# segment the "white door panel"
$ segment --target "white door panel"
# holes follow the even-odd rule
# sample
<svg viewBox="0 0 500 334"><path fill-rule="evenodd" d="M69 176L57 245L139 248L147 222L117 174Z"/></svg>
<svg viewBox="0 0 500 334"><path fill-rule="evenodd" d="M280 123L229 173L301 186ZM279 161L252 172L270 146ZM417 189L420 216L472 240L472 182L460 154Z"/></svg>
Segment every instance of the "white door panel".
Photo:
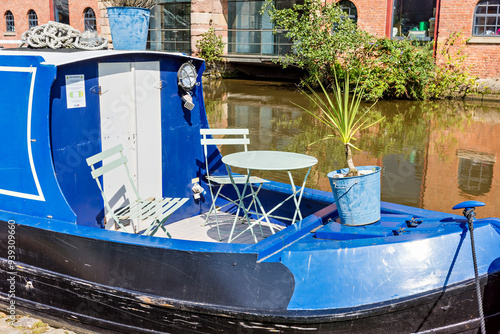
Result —
<svg viewBox="0 0 500 334"><path fill-rule="evenodd" d="M162 197L161 117L160 89L155 88L155 84L160 81L159 62L136 62L134 63L100 63L99 67L100 103L102 149L105 150L121 143L129 161L128 166L141 197ZM114 210L131 200L135 200L132 189L128 189L128 181L125 171L118 169L104 176L103 181L106 194ZM125 193L131 198L126 198Z"/></svg>

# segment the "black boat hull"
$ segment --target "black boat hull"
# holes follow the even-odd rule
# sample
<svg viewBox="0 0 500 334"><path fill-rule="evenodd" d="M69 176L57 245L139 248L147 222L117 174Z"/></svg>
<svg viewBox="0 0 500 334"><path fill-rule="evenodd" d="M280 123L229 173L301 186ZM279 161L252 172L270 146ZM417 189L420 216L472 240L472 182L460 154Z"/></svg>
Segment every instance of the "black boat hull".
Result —
<svg viewBox="0 0 500 334"><path fill-rule="evenodd" d="M329 314L310 314L307 319L307 314L269 315L215 309L206 305L195 305L136 294L103 286L48 272L29 266L17 272L15 306L16 310L32 313L49 321L92 332L147 333L161 332L166 333L266 333L270 332L291 333L313 332L318 333L406 333L421 332L444 333L477 333L479 329L479 321L473 281L441 291L409 300L366 308L346 310ZM500 278L497 274L481 281L485 291L484 304L486 315L487 333L498 333L500 329L500 314L491 314L490 310L497 310L500 302L498 294ZM6 283L10 276L8 272L1 270L2 291L8 291L9 287ZM10 302L8 294L1 292L0 298L1 303L8 313ZM31 282L32 288L21 282Z"/></svg>
<svg viewBox="0 0 500 334"><path fill-rule="evenodd" d="M283 265L257 262L249 258L250 254L197 253L196 257L205 260L203 268L214 268L219 271L228 266L233 267L232 280L223 282L228 293L210 293L221 287L221 277L208 272L202 277L205 285L198 289L201 284L197 267L190 271L179 263L194 259L192 252L177 251L176 255L159 259L153 253L161 250L108 241L94 242L88 238L17 224L16 233L16 250L18 257L14 271L7 258L7 243L1 243L0 274L0 300L7 312L13 300L15 310L30 312L50 321L68 322L97 332L144 333L158 332L173 333L256 333L274 331L286 333L314 332L327 333L396 333L427 332L440 333L477 332L479 323L477 303L473 280L402 300L394 300L379 304L347 309L316 311L287 311L286 306L294 287L293 278ZM500 329L500 314L495 314L500 308L500 275L496 273L481 278L488 333L498 333ZM180 276L171 275L167 284L141 290L152 282L156 283L163 266L173 272L182 267ZM253 295L269 286L268 282L273 282L273 294L263 293L261 300ZM174 298L183 295L187 283L193 286L191 299ZM7 224L0 224L0 240L7 240ZM149 271L144 271L140 264L149 254L151 261ZM113 263L119 263L120 272L113 272ZM81 254L91 248L92 258ZM244 276L249 285L241 283ZM239 297L234 296L233 291L239 291ZM179 281L172 284L172 277ZM53 268L62 268L56 272Z"/></svg>

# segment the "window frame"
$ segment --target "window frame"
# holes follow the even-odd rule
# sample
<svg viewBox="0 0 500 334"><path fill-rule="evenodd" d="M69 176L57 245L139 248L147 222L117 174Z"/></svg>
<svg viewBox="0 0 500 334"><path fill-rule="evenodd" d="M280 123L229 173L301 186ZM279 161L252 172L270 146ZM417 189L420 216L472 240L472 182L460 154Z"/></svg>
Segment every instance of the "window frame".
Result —
<svg viewBox="0 0 500 334"><path fill-rule="evenodd" d="M358 10L356 6L352 1L348 0L341 0L337 2L337 3L343 11L348 15L345 15L353 21L353 22L357 23L358 15Z"/></svg>
<svg viewBox="0 0 500 334"><path fill-rule="evenodd" d="M286 54L292 51L293 45L289 38L285 37L286 32L280 29L277 33L273 33L274 28L267 14L262 16L257 14L266 0L227 0L228 15L227 40L227 51L228 55L241 55L274 57L278 57ZM294 4L303 3L303 0L275 0L274 3L277 9L291 8Z"/></svg>
<svg viewBox="0 0 500 334"><path fill-rule="evenodd" d="M86 7L83 12L84 20L84 31L97 31L97 20L95 12L92 7Z"/></svg>
<svg viewBox="0 0 500 334"><path fill-rule="evenodd" d="M15 19L13 13L9 10L7 10L4 15L5 19L6 27L6 32L15 32Z"/></svg>
<svg viewBox="0 0 500 334"><path fill-rule="evenodd" d="M163 51L184 53L189 55L193 53L192 46L192 23L191 18L192 2L189 0L161 0L158 5L153 8L151 13L152 15L148 32L148 37L147 50ZM171 17L176 20L166 20Z"/></svg>
<svg viewBox="0 0 500 334"><path fill-rule="evenodd" d="M472 28L472 37L483 37L487 38L496 37L500 37L500 1L490 0L480 0L476 5L474 9L473 21ZM486 34L488 27L494 27L491 34ZM495 22L495 24L488 24L488 19L493 19ZM490 8L496 8L496 13L489 12ZM478 29L483 29L483 33L478 33ZM485 8L483 13L479 12L481 8ZM479 24L478 21L482 19L483 23ZM490 4L490 2L495 2L497 3Z"/></svg>
<svg viewBox="0 0 500 334"><path fill-rule="evenodd" d="M35 11L36 10L30 9L27 14L28 18L28 28L30 29L34 27L38 26L38 17Z"/></svg>
<svg viewBox="0 0 500 334"><path fill-rule="evenodd" d="M388 10L386 30L386 34L390 39L399 40L407 39L425 42L429 42L434 40L435 25L434 25L437 19L436 14L436 7L439 0L391 0L392 4ZM433 19L434 24L431 24L431 19ZM420 23L424 23L423 27L421 27Z"/></svg>

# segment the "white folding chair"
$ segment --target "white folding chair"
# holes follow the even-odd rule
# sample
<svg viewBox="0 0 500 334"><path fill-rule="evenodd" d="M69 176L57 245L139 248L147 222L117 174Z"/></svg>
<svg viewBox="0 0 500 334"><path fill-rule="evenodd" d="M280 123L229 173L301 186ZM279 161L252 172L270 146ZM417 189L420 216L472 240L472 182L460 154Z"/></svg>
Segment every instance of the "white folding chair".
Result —
<svg viewBox="0 0 500 334"><path fill-rule="evenodd" d="M232 184L230 177L227 175L213 175L210 171L210 165L208 151L207 147L211 145L216 145L220 146L227 145L242 145L247 152L247 146L250 142L248 137L249 129L200 129L201 139L201 144L204 150L206 173L206 177L210 190L212 200L212 204L208 212L205 222L205 226L209 220L210 214L214 214L218 231L219 241L222 240L220 232L219 221L217 215L217 211L230 204L239 205L234 200L221 193L223 186L228 184ZM255 176L251 176L248 183L251 192L258 192L263 184L270 181ZM233 179L235 184L245 184L247 180L247 175L232 174ZM228 203L218 208L215 201L220 197L228 201ZM253 189L252 184L259 184L258 190ZM261 234L263 235L262 228L259 223ZM252 201L249 206L257 204ZM257 210L254 211L258 214ZM213 136L219 136L216 138Z"/></svg>
<svg viewBox="0 0 500 334"><path fill-rule="evenodd" d="M160 227L166 233L168 237L171 237L163 225L167 218L186 202L189 198L158 198L152 197L145 199L141 198L131 177L127 164L127 158L123 153L123 146L120 144L116 146L90 157L86 159L87 163L91 168L91 175L96 182L100 190L106 208L117 226L117 230L121 229L127 232L135 233L139 233L139 226L143 226L142 222L146 222L148 226L144 233L146 235L154 235ZM126 172L135 196L135 202L129 198L130 204L113 211L105 193L104 188L99 179L103 175L121 166L125 167ZM102 162L102 166L96 168L94 165ZM104 164L104 159L114 159Z"/></svg>

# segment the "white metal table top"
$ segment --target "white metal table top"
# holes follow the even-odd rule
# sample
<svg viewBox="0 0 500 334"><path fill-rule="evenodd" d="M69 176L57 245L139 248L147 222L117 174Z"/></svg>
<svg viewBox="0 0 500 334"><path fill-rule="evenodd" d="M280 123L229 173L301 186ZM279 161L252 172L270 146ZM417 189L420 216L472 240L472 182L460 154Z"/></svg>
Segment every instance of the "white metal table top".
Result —
<svg viewBox="0 0 500 334"><path fill-rule="evenodd" d="M223 163L235 167L254 170L292 170L306 168L313 166L319 161L316 158L308 155L296 153L279 151L267 151L249 151L239 152L227 155L222 158Z"/></svg>

